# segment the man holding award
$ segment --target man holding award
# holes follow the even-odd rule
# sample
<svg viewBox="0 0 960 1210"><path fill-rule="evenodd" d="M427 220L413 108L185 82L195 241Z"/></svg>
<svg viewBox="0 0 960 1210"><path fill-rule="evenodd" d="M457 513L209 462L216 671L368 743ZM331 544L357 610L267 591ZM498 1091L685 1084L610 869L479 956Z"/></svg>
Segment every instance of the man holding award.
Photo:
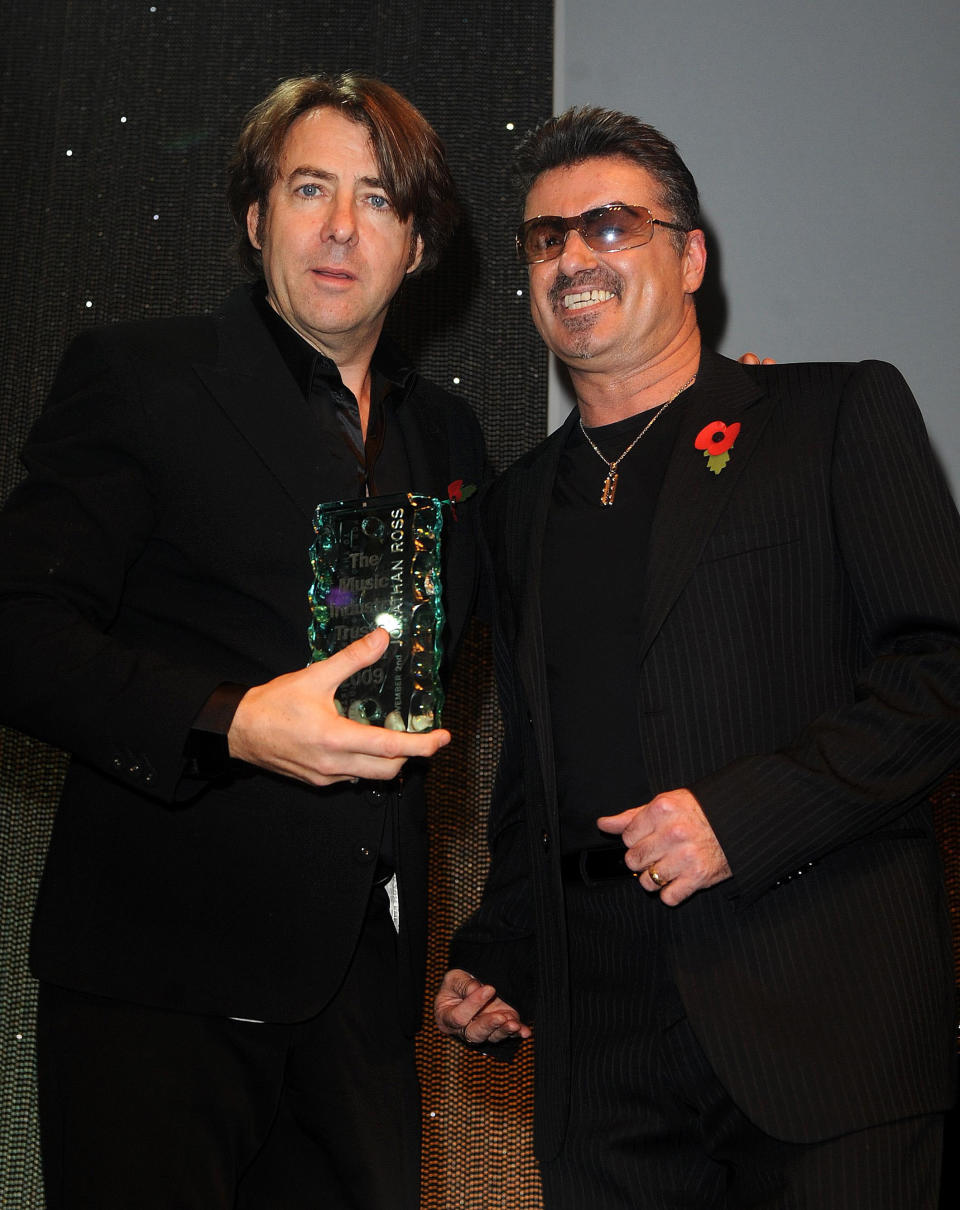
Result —
<svg viewBox="0 0 960 1210"><path fill-rule="evenodd" d="M527 197L517 240L538 331L569 370L579 406L564 426L494 484L480 517L496 577L496 657L505 736L489 825L493 864L480 908L459 932L437 1005L439 1027L491 1052L536 1031L536 1145L548 1210L666 1210L747 1207L887 1210L936 1206L943 1112L953 1100L955 1006L943 880L926 794L960 758L960 523L904 379L885 363L740 366L701 346L694 301L707 258L694 181L672 143L627 114L583 108L545 122L520 152Z"/></svg>
<svg viewBox="0 0 960 1210"><path fill-rule="evenodd" d="M37 905L30 960L41 983L38 1030L42 1133L48 1205L110 1209L318 1206L409 1210L418 1205L419 1105L412 1044L423 982L426 880L423 761L450 739L435 723L430 677L439 639L438 576L444 581L448 645L454 643L474 597L475 566L468 501L444 537L442 566L432 527L432 563L408 571L423 604L415 705L397 696L389 725L337 703L337 687L376 665L398 640L404 592L398 498L445 499L451 482L480 483L486 469L479 427L467 405L423 380L381 335L386 310L403 279L434 265L456 222L453 188L439 139L417 110L391 88L367 77L288 79L250 113L231 162L229 195L244 265L258 281L233 292L214 316L129 324L83 333L70 348L24 454L28 472L0 522L0 707L4 721L73 753ZM350 606L313 528L318 504L370 500L358 565L366 576L386 516L391 589L383 626L340 649L323 627Z"/></svg>

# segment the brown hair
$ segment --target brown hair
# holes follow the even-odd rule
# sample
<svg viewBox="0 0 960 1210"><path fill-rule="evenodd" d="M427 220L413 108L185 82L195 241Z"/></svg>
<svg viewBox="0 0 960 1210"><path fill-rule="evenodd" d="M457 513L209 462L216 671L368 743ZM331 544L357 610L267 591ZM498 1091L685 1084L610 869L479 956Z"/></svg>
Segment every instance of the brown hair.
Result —
<svg viewBox="0 0 960 1210"><path fill-rule="evenodd" d="M699 225L699 199L696 183L673 143L653 127L630 115L596 107L574 107L543 122L526 136L518 149L515 172L523 200L540 174L555 168L570 166L591 158L621 157L634 161L657 181L663 192L663 201L672 213L672 219L687 232ZM678 231L670 235L679 253L684 249L684 235Z"/></svg>
<svg viewBox="0 0 960 1210"><path fill-rule="evenodd" d="M285 79L247 115L228 167L228 201L237 232L236 250L243 268L255 276L262 273L262 256L249 240L246 223L249 206L258 202L261 216L265 214L270 190L277 179L284 140L294 120L313 109L331 107L367 128L382 184L402 222L413 216L413 235L423 239L423 256L417 272L435 266L456 225L459 209L442 142L421 113L397 91L381 81L359 73L347 72L335 76L319 75Z"/></svg>

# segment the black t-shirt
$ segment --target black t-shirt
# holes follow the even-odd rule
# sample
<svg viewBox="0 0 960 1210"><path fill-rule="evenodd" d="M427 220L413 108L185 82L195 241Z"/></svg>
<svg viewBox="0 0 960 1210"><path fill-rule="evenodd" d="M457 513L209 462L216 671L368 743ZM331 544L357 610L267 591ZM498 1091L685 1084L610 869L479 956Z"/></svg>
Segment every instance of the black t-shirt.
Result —
<svg viewBox="0 0 960 1210"><path fill-rule="evenodd" d="M619 465L614 503L607 508L600 503L608 468L588 443L578 425L573 427L560 459L546 528L542 582L542 612L564 852L617 843L594 826L597 816L614 814L647 801L651 795L639 739L634 677L648 543L659 492L682 415L686 395L681 395L667 408ZM652 417L650 411L587 431L607 459L616 459Z"/></svg>

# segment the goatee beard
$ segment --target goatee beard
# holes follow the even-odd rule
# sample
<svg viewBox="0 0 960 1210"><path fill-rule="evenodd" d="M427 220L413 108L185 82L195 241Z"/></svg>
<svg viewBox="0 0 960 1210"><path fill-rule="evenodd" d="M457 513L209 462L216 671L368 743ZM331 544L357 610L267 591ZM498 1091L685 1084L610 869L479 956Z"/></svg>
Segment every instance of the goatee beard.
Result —
<svg viewBox="0 0 960 1210"><path fill-rule="evenodd" d="M594 289L604 290L614 295L618 301L623 295L623 280L605 265L583 272L572 278L559 272L548 292L548 300L554 310L565 317L569 316L562 302L564 295L573 292L581 292Z"/></svg>
<svg viewBox="0 0 960 1210"><path fill-rule="evenodd" d="M573 345L567 356L577 360L586 360L593 356L591 338L592 330L599 318L600 310L568 311L563 304L563 295L597 289L609 292L618 300L622 297L623 287L622 279L605 265L597 267L571 277L559 272L548 292L548 298L554 313L561 322L566 332L574 338Z"/></svg>

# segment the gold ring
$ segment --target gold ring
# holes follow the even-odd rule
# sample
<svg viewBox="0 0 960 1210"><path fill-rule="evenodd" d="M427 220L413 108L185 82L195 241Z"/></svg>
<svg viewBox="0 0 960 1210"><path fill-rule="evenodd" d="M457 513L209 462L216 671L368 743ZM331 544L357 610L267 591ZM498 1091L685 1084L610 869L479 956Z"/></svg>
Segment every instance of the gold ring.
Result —
<svg viewBox="0 0 960 1210"><path fill-rule="evenodd" d="M648 874L655 885L659 888L661 888L666 885L667 880L663 878L661 874L656 869L654 865L648 869Z"/></svg>

